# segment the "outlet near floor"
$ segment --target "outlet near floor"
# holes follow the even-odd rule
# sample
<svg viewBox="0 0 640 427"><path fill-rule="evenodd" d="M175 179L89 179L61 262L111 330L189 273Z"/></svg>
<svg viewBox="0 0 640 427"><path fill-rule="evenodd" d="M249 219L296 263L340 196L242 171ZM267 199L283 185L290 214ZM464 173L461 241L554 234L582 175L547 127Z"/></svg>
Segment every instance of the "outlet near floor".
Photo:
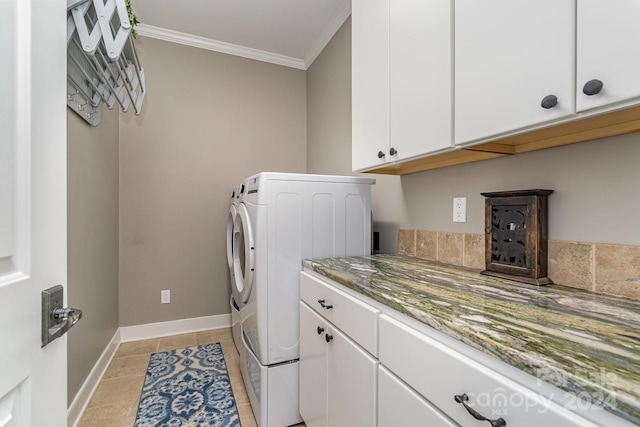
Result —
<svg viewBox="0 0 640 427"><path fill-rule="evenodd" d="M161 302L162 304L166 304L170 303L170 290L162 290L161 293Z"/></svg>

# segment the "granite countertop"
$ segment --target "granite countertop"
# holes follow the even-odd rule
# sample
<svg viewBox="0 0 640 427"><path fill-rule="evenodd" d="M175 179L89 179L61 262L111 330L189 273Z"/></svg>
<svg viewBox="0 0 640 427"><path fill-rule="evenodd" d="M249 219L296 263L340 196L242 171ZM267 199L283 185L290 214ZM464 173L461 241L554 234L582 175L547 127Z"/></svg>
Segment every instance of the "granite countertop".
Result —
<svg viewBox="0 0 640 427"><path fill-rule="evenodd" d="M604 295L558 285L539 287L482 275L476 270L400 255L375 255L373 256L304 260L305 267L396 310L568 392L581 396L590 395L594 403L619 416L640 425L640 302Z"/></svg>

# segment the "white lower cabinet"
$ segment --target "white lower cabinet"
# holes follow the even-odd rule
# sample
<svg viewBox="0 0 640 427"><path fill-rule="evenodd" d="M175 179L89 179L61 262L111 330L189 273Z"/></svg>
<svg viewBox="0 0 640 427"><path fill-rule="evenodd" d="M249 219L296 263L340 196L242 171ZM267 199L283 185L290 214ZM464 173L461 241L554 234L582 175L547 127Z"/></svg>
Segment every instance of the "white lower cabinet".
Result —
<svg viewBox="0 0 640 427"><path fill-rule="evenodd" d="M412 389L405 383L384 367L380 365L378 379L378 427L454 427L458 426L445 416L435 407Z"/></svg>
<svg viewBox="0 0 640 427"><path fill-rule="evenodd" d="M300 413L308 427L371 427L376 425L377 369L379 362L319 315L305 303L300 302Z"/></svg>
<svg viewBox="0 0 640 427"><path fill-rule="evenodd" d="M329 284L303 272L301 276L300 331L300 413L308 427L374 427L378 424L376 408L378 365L377 355L378 319L378 310Z"/></svg>
<svg viewBox="0 0 640 427"><path fill-rule="evenodd" d="M429 326L420 324L411 319L407 320L395 310L382 306L339 285L303 272L301 276L300 327L300 413L308 427L457 427L481 427L485 425L517 427L598 427L630 424L610 414L596 414L568 409L550 398L548 384L526 376L509 377L500 367L500 362L474 356L475 350L464 351L461 347L444 344Z"/></svg>

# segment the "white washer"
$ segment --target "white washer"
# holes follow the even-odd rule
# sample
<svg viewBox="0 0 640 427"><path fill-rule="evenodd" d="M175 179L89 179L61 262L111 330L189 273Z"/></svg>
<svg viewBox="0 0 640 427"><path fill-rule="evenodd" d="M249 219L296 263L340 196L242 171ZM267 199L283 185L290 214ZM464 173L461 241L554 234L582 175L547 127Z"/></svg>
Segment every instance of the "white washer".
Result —
<svg viewBox="0 0 640 427"><path fill-rule="evenodd" d="M243 188L242 183L231 191L231 200L227 224L227 259L229 268L231 288L230 306L232 325L232 334L235 346L239 352L243 351L242 338L240 310L240 304L238 304L238 297L234 283L233 253L234 235L234 222L237 211L237 206L240 202L240 192Z"/></svg>
<svg viewBox="0 0 640 427"><path fill-rule="evenodd" d="M244 350L240 351L242 374L259 427L282 427L302 422L298 410L299 302L299 274L304 259L366 255L371 253L371 186L376 180L368 178L278 173L262 173L246 179L234 219L233 230L233 285L239 300Z"/></svg>

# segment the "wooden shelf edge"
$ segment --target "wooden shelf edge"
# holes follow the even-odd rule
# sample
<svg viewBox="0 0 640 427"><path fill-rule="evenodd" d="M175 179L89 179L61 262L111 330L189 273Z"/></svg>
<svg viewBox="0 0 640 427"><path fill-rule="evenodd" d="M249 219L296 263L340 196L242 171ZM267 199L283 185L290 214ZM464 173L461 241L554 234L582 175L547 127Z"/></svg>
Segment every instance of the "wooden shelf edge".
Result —
<svg viewBox="0 0 640 427"><path fill-rule="evenodd" d="M497 153L463 149L454 151L438 154L391 165L365 172L368 173L385 174L396 175L404 175L429 170L452 166L500 157L506 155L502 153Z"/></svg>
<svg viewBox="0 0 640 427"><path fill-rule="evenodd" d="M446 152L389 165L365 172L368 173L402 175L485 160L561 146L640 131L640 106L632 107L562 123L557 125L507 137L452 151Z"/></svg>

